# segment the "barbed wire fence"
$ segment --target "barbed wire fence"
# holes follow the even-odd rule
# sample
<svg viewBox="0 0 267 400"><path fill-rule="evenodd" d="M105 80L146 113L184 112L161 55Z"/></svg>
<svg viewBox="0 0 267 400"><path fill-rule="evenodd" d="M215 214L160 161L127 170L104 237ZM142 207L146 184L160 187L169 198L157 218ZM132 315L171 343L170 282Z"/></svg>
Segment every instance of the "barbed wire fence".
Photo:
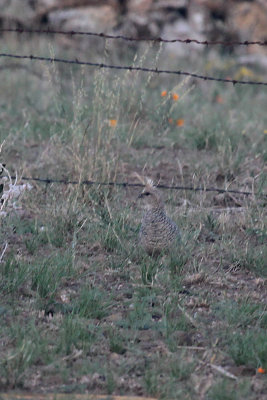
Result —
<svg viewBox="0 0 267 400"><path fill-rule="evenodd" d="M6 53L0 53L0 57L12 58L15 59L37 61L43 61L53 63L60 63L76 65L85 66L89 66L108 69L138 71L160 74L171 74L176 75L187 76L198 79L201 79L205 81L213 81L236 84L251 85L262 85L267 86L267 82L259 81L245 81L226 78L217 78L209 76L206 76L188 72L187 71L163 70L155 68L150 68L134 66L127 66L115 65L100 63L89 62L85 61L81 61L76 58L71 60L54 57L46 57L30 55L18 55Z"/></svg>
<svg viewBox="0 0 267 400"><path fill-rule="evenodd" d="M7 53L0 53L0 58L7 58L46 62L51 62L93 67L120 70L139 71L158 74L168 74L184 76L188 76L197 79L201 79L205 81L213 81L236 84L247 85L260 85L267 86L267 82L259 81L246 81L227 78L219 78L178 70L168 70L164 69L140 67L136 66L114 65L102 63L97 63L76 59L66 59L55 57L48 57L32 55L22 55ZM160 37L154 38L143 37L139 38L130 37L122 35L114 35L85 31L68 31L47 29L1 28L0 33L34 34L51 35L66 35L71 36L78 35L90 37L91 36L98 37L104 39L120 40L136 42L144 41L151 42L175 43L177 42L185 44L194 44L210 46L213 45L220 45L225 47L232 46L246 46L250 45L267 46L267 41L200 41L196 39L186 38L188 39L165 39Z"/></svg>
<svg viewBox="0 0 267 400"><path fill-rule="evenodd" d="M120 35L114 35L85 31L68 31L45 29L0 28L0 33L34 34L57 35L65 35L72 36L77 35L91 37L97 37L105 39L120 40L135 42L145 41L150 42L176 43L204 45L207 46L220 45L225 47L232 46L247 46L252 45L263 46L267 46L267 41L203 41L188 38L186 39L165 39L160 37L154 38L147 38L143 37L137 38ZM151 68L132 66L115 65L78 60L77 58L73 59L64 59L56 57L48 57L32 55L22 55L7 53L0 53L0 58L11 58L15 59L46 62L88 66L93 67L120 70L139 71L160 74L170 74L188 76L193 78L200 79L207 81L213 81L236 84L249 85L262 85L267 86L267 82L259 81L245 81L226 78L219 78L191 73L187 71L173 70L167 70L155 68ZM88 185L134 187L143 187L144 185L138 183L118 182L103 182L88 180L79 181L71 180L48 178L36 178L21 176L21 180L38 182L48 184L52 183L69 185ZM229 189L223 189L214 187L174 186L160 184L156 186L161 189L197 191L225 193L237 194L247 196L259 196L267 199L267 194ZM11 176L12 180L18 177Z"/></svg>
<svg viewBox="0 0 267 400"><path fill-rule="evenodd" d="M144 37L136 38L138 37L132 37L121 35L113 35L109 34L92 32L88 31L73 31L75 30L68 31L48 29L7 28L1 28L0 33L16 33L21 34L25 33L32 34L59 35L75 36L76 35L97 37L105 39L120 39L126 41L132 41L141 42L139 41L170 43L178 43L176 42L187 44L195 43L196 44L210 46L210 45L233 46L246 46L250 45L267 46L267 41L207 41L209 40L201 41L194 39L189 38L183 39L165 39L161 37L154 38Z"/></svg>
<svg viewBox="0 0 267 400"><path fill-rule="evenodd" d="M49 184L57 183L55 184L75 185L79 185L92 186L92 185L117 187L138 187L142 188L146 186L140 183L118 182L107 182L88 180L84 180L80 181L76 180L58 179L50 178L39 178L21 176L20 180L40 182L40 183ZM175 190L182 190L200 192L209 192L228 193L241 195L246 196L257 196L262 197L267 199L267 194L263 193L252 192L246 191L241 191L233 189L224 189L213 187L209 187L181 186L172 186L161 184L157 184L156 187L160 189ZM11 179L17 179L17 177L11 175Z"/></svg>

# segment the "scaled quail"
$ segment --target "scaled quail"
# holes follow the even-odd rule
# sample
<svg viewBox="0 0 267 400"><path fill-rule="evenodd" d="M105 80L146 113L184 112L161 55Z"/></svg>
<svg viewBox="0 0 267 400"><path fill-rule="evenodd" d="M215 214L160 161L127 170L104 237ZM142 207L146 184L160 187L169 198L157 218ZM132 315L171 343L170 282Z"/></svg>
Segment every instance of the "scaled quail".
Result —
<svg viewBox="0 0 267 400"><path fill-rule="evenodd" d="M179 230L176 224L166 215L163 202L158 191L154 185L152 180L147 178L145 187L142 193L137 198L144 198L145 202L145 211L142 220L139 236L139 243L149 255L157 255L173 247L179 242L180 236Z"/></svg>

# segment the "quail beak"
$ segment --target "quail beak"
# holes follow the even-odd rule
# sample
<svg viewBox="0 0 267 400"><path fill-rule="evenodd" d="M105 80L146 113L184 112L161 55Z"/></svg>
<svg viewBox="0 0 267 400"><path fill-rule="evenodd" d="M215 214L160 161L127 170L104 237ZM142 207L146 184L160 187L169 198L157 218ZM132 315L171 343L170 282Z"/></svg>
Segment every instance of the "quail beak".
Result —
<svg viewBox="0 0 267 400"><path fill-rule="evenodd" d="M137 198L138 199L140 199L144 197L144 193L140 193Z"/></svg>

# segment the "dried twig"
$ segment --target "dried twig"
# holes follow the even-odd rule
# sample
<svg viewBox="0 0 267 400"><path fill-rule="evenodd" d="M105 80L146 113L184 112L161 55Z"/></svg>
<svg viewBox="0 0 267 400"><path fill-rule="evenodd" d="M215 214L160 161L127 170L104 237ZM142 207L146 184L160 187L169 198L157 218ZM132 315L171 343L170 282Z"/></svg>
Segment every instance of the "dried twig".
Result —
<svg viewBox="0 0 267 400"><path fill-rule="evenodd" d="M200 360L200 363L203 365L209 366L216 371L225 376L231 379L236 380L239 378L229 372L224 368L220 366L216 365L212 363L205 363L205 362Z"/></svg>
<svg viewBox="0 0 267 400"><path fill-rule="evenodd" d="M7 249L8 245L7 241L4 246L4 248L0 256L0 262L1 264L4 255Z"/></svg>
<svg viewBox="0 0 267 400"><path fill-rule="evenodd" d="M183 314L190 322L193 326L197 328L198 327L199 327L198 323L183 309L183 307L178 304L177 305L177 306L179 309Z"/></svg>
<svg viewBox="0 0 267 400"><path fill-rule="evenodd" d="M178 346L180 345L176 346L177 348L182 349L188 350L192 350L203 351L208 349L206 347L194 346L180 346L182 345Z"/></svg>
<svg viewBox="0 0 267 400"><path fill-rule="evenodd" d="M113 221L113 217L111 212L107 198L105 198L105 203L110 217L111 221ZM112 230L116 238L122 247L123 248L122 242L121 241L115 230L113 226L112 225Z"/></svg>
<svg viewBox="0 0 267 400"><path fill-rule="evenodd" d="M213 369L225 376L231 379L235 380L239 379L237 377L223 368L223 367L215 365L216 364L209 363L208 365Z"/></svg>

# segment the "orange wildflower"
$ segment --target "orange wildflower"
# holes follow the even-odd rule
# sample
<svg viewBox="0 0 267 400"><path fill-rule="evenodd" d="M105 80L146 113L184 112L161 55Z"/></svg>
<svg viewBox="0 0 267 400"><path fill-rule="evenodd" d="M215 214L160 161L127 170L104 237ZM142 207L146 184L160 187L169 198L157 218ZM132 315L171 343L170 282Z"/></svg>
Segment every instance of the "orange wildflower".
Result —
<svg viewBox="0 0 267 400"><path fill-rule="evenodd" d="M216 102L220 104L223 104L224 102L223 98L219 95L217 95L215 99Z"/></svg>
<svg viewBox="0 0 267 400"><path fill-rule="evenodd" d="M173 93L172 95L172 99L175 101L177 101L179 99L179 95L177 93Z"/></svg>
<svg viewBox="0 0 267 400"><path fill-rule="evenodd" d="M259 367L257 371L258 373L265 374L266 373L266 369L265 369L261 367Z"/></svg>
<svg viewBox="0 0 267 400"><path fill-rule="evenodd" d="M117 120L115 119L110 119L109 122L109 126L112 127L116 127L117 125Z"/></svg>
<svg viewBox="0 0 267 400"><path fill-rule="evenodd" d="M161 97L165 97L167 95L167 91L165 90L161 92Z"/></svg>
<svg viewBox="0 0 267 400"><path fill-rule="evenodd" d="M180 119L176 120L176 125L180 127L184 125L184 119Z"/></svg>
<svg viewBox="0 0 267 400"><path fill-rule="evenodd" d="M173 123L173 119L171 118L169 118L168 121L171 125Z"/></svg>

